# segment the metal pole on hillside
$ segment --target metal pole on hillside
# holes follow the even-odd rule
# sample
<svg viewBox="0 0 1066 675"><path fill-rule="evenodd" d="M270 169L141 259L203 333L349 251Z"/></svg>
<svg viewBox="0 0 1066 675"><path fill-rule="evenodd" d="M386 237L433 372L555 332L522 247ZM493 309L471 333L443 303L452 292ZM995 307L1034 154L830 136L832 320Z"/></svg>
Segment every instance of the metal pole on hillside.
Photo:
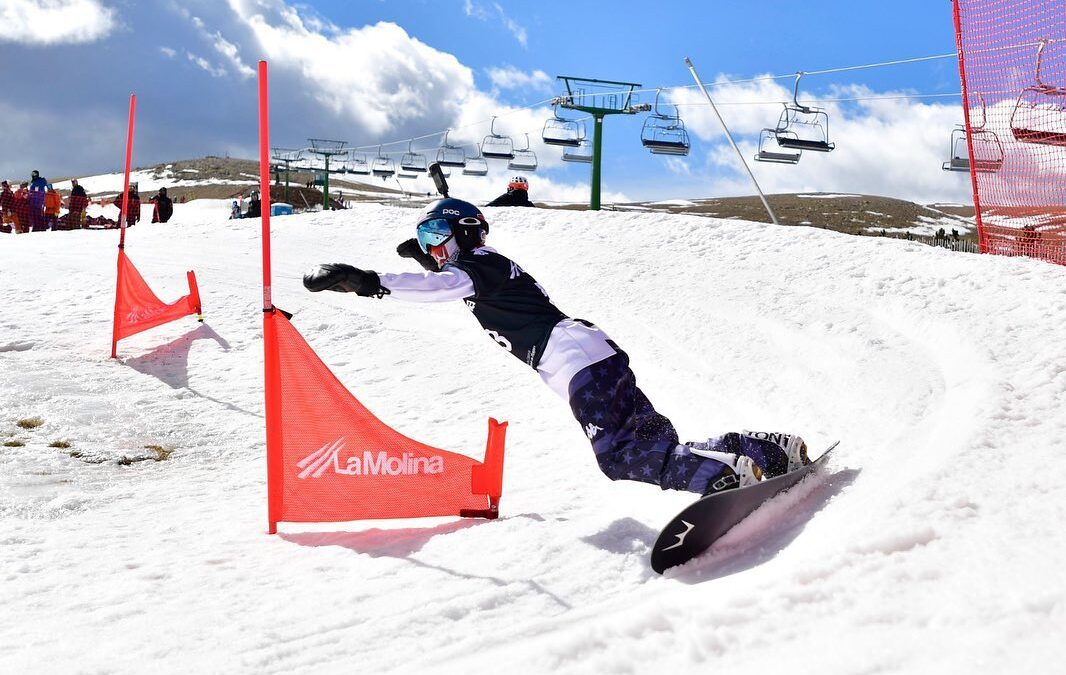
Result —
<svg viewBox="0 0 1066 675"><path fill-rule="evenodd" d="M686 56L684 60L698 87L706 98L719 121L730 143L740 159L741 163L744 167L750 178L762 202L774 225L779 225L778 221L754 175L746 161L743 155L733 138L729 129L723 119L689 58Z"/></svg>
<svg viewBox="0 0 1066 675"><path fill-rule="evenodd" d="M603 122L605 115L624 114L630 115L650 110L650 106L646 104L634 104L633 90L643 86L637 83L620 82L568 76L557 76L566 85L567 93L552 100L552 104L562 108L584 112L592 115L594 122L590 206L590 210L600 210L601 204L600 194L601 188L602 134Z"/></svg>

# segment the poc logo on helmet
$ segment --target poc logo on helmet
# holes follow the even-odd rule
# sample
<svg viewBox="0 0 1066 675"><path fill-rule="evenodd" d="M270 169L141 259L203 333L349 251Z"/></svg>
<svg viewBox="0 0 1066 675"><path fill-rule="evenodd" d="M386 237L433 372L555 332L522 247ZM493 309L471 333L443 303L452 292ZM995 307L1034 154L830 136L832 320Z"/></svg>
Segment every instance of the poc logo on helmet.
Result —
<svg viewBox="0 0 1066 675"><path fill-rule="evenodd" d="M455 216L461 215L459 210L451 209L442 209L442 213L445 215L457 215Z"/></svg>

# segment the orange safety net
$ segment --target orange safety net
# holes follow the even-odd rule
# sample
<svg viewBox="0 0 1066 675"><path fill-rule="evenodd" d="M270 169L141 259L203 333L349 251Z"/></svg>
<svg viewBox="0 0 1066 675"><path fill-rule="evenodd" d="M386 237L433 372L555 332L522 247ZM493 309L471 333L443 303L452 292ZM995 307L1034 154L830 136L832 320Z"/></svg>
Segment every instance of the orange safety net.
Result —
<svg viewBox="0 0 1066 675"><path fill-rule="evenodd" d="M341 383L279 310L264 312L267 429L268 501L270 532L276 532L276 522L328 522L367 519L458 515L495 518L501 490L506 424L490 419L484 463L407 438L375 417Z"/></svg>
<svg viewBox="0 0 1066 675"><path fill-rule="evenodd" d="M956 32L964 100L965 134L961 162L969 161L981 252L1008 255L1027 255L1066 265L1066 0L954 0Z"/></svg>
<svg viewBox="0 0 1066 675"><path fill-rule="evenodd" d="M189 293L170 304L162 302L149 287L135 266L121 248L118 255L117 287L113 329L112 356L115 356L115 348L119 340L188 315L202 313L201 302L194 272L187 271Z"/></svg>

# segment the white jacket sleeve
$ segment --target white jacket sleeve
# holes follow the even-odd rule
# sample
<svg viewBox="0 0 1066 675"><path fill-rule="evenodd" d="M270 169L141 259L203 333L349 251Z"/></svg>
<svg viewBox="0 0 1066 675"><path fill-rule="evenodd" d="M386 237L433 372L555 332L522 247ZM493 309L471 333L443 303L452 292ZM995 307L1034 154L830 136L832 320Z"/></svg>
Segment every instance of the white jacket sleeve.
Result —
<svg viewBox="0 0 1066 675"><path fill-rule="evenodd" d="M383 273L379 275L381 285L389 290L389 297L410 302L429 303L459 300L476 294L473 282L467 273L457 268L450 267L442 272L406 273Z"/></svg>

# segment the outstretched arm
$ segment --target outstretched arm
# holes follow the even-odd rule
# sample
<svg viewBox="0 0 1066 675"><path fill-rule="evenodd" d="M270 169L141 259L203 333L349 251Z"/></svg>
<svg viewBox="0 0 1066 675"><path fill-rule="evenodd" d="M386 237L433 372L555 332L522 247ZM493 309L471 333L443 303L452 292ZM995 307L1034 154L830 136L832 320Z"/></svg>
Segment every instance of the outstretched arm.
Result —
<svg viewBox="0 0 1066 675"><path fill-rule="evenodd" d="M304 274L304 286L312 292L327 290L338 292L353 292L361 296L382 298L386 295L412 302L443 302L463 299L475 294L474 284L467 273L459 269L450 267L439 273L424 273L378 274L372 271L365 271L346 264L333 263L319 265Z"/></svg>
<svg viewBox="0 0 1066 675"><path fill-rule="evenodd" d="M379 277L376 272L361 270L350 265L339 263L319 264L304 274L303 281L305 288L312 292L327 290L338 292L352 292L365 297L376 297L380 298L389 293L389 290L381 286Z"/></svg>

